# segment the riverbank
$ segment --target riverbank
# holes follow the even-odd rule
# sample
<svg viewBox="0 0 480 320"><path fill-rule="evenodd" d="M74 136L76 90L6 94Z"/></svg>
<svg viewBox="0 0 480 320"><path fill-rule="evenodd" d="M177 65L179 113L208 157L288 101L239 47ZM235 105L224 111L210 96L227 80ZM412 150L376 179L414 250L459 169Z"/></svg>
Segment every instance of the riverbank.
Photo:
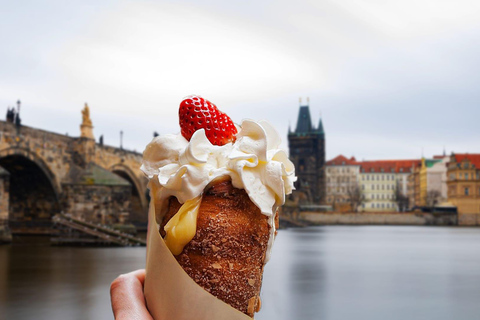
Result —
<svg viewBox="0 0 480 320"><path fill-rule="evenodd" d="M360 212L356 213L342 212L301 212L296 215L296 219L312 225L427 225L450 226L458 225L458 221L457 214L447 213L402 212Z"/></svg>

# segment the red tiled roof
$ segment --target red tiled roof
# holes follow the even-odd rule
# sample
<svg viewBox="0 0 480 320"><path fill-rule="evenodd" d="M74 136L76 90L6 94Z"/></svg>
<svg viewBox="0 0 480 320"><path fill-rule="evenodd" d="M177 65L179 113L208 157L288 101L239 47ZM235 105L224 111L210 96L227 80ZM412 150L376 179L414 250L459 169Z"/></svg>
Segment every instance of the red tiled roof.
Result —
<svg viewBox="0 0 480 320"><path fill-rule="evenodd" d="M396 173L403 172L411 172L411 169L421 165L421 160L381 160L377 161L363 161L358 163L361 167L362 172L386 172L384 173L392 172Z"/></svg>
<svg viewBox="0 0 480 320"><path fill-rule="evenodd" d="M328 161L327 160L326 165L359 165L356 161L354 157L352 157L349 159L342 155L340 155Z"/></svg>
<svg viewBox="0 0 480 320"><path fill-rule="evenodd" d="M386 172L384 173L392 172L396 173L403 172L411 172L412 168L416 167L421 166L421 159L407 160L389 160L367 161L357 161L353 156L349 159L342 155L338 155L338 156L326 162L326 165L359 165L361 171L366 173L369 172Z"/></svg>
<svg viewBox="0 0 480 320"><path fill-rule="evenodd" d="M468 159L477 169L480 169L480 154L455 154L455 160L459 163L463 161L464 159Z"/></svg>

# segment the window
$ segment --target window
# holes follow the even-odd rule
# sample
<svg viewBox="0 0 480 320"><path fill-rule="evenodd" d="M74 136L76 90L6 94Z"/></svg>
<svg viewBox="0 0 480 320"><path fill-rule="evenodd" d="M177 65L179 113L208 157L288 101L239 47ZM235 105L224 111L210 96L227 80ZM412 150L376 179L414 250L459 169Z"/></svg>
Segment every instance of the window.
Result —
<svg viewBox="0 0 480 320"><path fill-rule="evenodd" d="M468 197L469 193L469 189L467 186L465 189L465 195L467 195Z"/></svg>
<svg viewBox="0 0 480 320"><path fill-rule="evenodd" d="M365 185L362 184L362 190L365 190Z"/></svg>
<svg viewBox="0 0 480 320"><path fill-rule="evenodd" d="M372 208L374 208L374 204L372 202L371 207Z"/></svg>
<svg viewBox="0 0 480 320"><path fill-rule="evenodd" d="M370 176L368 174L367 176L367 180L370 180Z"/></svg>
<svg viewBox="0 0 480 320"><path fill-rule="evenodd" d="M379 181L380 180L380 176L377 175L377 181Z"/></svg>
<svg viewBox="0 0 480 320"><path fill-rule="evenodd" d="M468 173L465 173L465 180L468 180Z"/></svg>
<svg viewBox="0 0 480 320"><path fill-rule="evenodd" d="M385 176L384 175L381 176L382 180L382 182L385 178Z"/></svg>
<svg viewBox="0 0 480 320"><path fill-rule="evenodd" d="M387 175L387 180L390 180L390 175Z"/></svg>
<svg viewBox="0 0 480 320"><path fill-rule="evenodd" d="M459 179L463 178L461 177L461 173L459 173L458 176Z"/></svg>
<svg viewBox="0 0 480 320"><path fill-rule="evenodd" d="M386 189L385 188L384 184L383 186L382 184L382 190Z"/></svg>

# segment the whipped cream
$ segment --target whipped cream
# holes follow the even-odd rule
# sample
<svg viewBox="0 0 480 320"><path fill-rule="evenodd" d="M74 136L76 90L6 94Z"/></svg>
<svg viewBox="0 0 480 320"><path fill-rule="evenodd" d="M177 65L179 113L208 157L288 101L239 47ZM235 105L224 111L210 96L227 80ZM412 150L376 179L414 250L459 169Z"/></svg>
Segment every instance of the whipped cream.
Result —
<svg viewBox="0 0 480 320"><path fill-rule="evenodd" d="M161 215L165 214L169 197L174 195L182 204L201 195L208 184L217 179L224 177L230 177L234 188L244 189L253 203L260 209L261 213L269 217L270 235L265 262L269 259L275 232L275 210L285 202L285 195L291 193L294 188L293 184L296 180L293 163L289 160L287 154L279 148L281 140L275 129L267 121L260 121L244 120L236 137L236 141L222 146L212 145L206 136L203 129L196 131L189 142L180 134L175 135L169 134L156 137L146 148L143 154L143 163L141 169L155 186L150 187L156 190L155 196L162 209ZM157 217L157 223L161 222L162 217Z"/></svg>

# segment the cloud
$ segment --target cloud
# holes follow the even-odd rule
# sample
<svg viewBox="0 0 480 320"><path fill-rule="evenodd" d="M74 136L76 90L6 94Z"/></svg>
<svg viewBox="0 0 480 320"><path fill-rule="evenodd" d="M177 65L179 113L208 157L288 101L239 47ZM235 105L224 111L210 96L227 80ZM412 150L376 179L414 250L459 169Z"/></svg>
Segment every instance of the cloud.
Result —
<svg viewBox="0 0 480 320"><path fill-rule="evenodd" d="M85 102L89 102L97 136L105 134L105 143L118 144L120 130L124 131L124 146L140 151L156 130L160 133L178 132L177 107L183 96L193 93L200 94L215 103L239 123L242 118L269 119L285 138L288 124L295 125L298 109L298 96L309 97L313 119L316 124L321 110L327 135L327 158L342 153L368 158L381 156L376 150L384 150L385 157L408 158L418 155L418 146L411 140L420 137L424 146L454 145L474 151L475 131L474 119L479 117L477 84L480 76L480 46L476 40L480 34L479 3L470 1L406 1L402 2L354 1L291 1L226 3L214 0L200 4L188 0L152 2L110 2L100 6L93 2L59 7L52 2L44 8L32 3L28 14L13 5L15 15L26 15L21 19L11 19L2 24L17 26L25 44L8 53L0 53L5 65L0 71L0 102L12 105L19 97L25 105L24 123L59 132L77 132L80 110ZM51 114L60 114L66 121L52 126ZM18 22L30 17L37 28ZM1 38L5 43L18 40L7 35ZM36 6L41 14L34 15Z"/></svg>

